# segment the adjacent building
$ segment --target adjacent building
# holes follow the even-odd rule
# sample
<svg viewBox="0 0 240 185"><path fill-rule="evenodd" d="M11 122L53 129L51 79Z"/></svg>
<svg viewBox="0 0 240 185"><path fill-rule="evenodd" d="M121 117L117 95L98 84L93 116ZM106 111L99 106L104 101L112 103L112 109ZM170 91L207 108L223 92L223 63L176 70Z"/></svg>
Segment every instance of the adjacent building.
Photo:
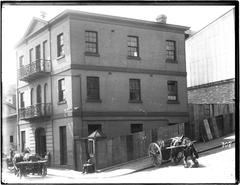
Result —
<svg viewBox="0 0 240 185"><path fill-rule="evenodd" d="M165 16L159 16L156 22L152 22L76 11L66 10L48 22L37 18L33 18L24 36L17 45L18 86L17 84L19 127L19 149L23 150L27 145L34 152L44 155L46 151L50 153L53 166L61 166L67 168L74 168L75 163L74 158L75 150L74 139L86 137L94 131L99 130L107 137L113 137L169 125L183 123L188 120L187 105L187 83L185 55L185 32L189 27L167 24Z"/></svg>
<svg viewBox="0 0 240 185"><path fill-rule="evenodd" d="M235 9L232 9L196 33L190 36L186 41L186 55L187 69L188 77L187 75L188 97L188 102L196 104L221 104L225 104L234 103L235 99L235 28Z"/></svg>
<svg viewBox="0 0 240 185"><path fill-rule="evenodd" d="M16 95L14 94L9 93L9 94L3 96L2 109L2 150L3 154L8 155L10 150L11 149L16 150L17 148L17 122L16 103Z"/></svg>

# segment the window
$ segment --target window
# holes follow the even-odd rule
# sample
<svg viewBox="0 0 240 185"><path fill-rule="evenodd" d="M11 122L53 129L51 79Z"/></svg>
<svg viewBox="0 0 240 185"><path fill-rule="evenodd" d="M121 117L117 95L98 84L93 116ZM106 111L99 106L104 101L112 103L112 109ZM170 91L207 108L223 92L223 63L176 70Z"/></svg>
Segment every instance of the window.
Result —
<svg viewBox="0 0 240 185"><path fill-rule="evenodd" d="M98 52L98 41L97 32L93 31L85 31L85 49L86 53L92 53L97 54Z"/></svg>
<svg viewBox="0 0 240 185"><path fill-rule="evenodd" d="M99 130L97 131L102 131L102 127L101 124L89 124L88 127L88 135L92 134L94 131Z"/></svg>
<svg viewBox="0 0 240 185"><path fill-rule="evenodd" d="M58 81L58 101L60 102L64 102L65 100L65 79L61 79L59 80Z"/></svg>
<svg viewBox="0 0 240 185"><path fill-rule="evenodd" d="M44 88L44 103L48 102L47 101L47 86L48 88L47 83L45 83Z"/></svg>
<svg viewBox="0 0 240 185"><path fill-rule="evenodd" d="M60 126L59 129L59 134L60 144L59 142L60 146L60 165L64 165L67 164L67 139L66 126Z"/></svg>
<svg viewBox="0 0 240 185"><path fill-rule="evenodd" d="M167 40L166 43L166 48L167 56L167 60L172 60L172 61L176 60L176 42L171 40Z"/></svg>
<svg viewBox="0 0 240 185"><path fill-rule="evenodd" d="M128 47L128 57L139 57L139 46L138 37L134 36L128 36L128 43L127 41Z"/></svg>
<svg viewBox="0 0 240 185"><path fill-rule="evenodd" d="M21 151L24 152L26 140L25 133L25 131L21 131Z"/></svg>
<svg viewBox="0 0 240 185"><path fill-rule="evenodd" d="M177 82L175 81L169 81L167 82L168 84L168 101L178 101L177 92Z"/></svg>
<svg viewBox="0 0 240 185"><path fill-rule="evenodd" d="M62 33L58 35L57 38L57 57L64 56L64 46L63 33Z"/></svg>
<svg viewBox="0 0 240 185"><path fill-rule="evenodd" d="M30 104L33 105L33 90L35 89L31 88L30 95Z"/></svg>
<svg viewBox="0 0 240 185"><path fill-rule="evenodd" d="M32 47L29 51L29 60L31 64L33 61L33 49Z"/></svg>
<svg viewBox="0 0 240 185"><path fill-rule="evenodd" d="M41 87L39 84L37 87L37 104L40 104L42 102L41 95L42 97L41 93L42 95L41 91Z"/></svg>
<svg viewBox="0 0 240 185"><path fill-rule="evenodd" d="M131 79L129 80L130 96L130 101L134 101L138 102L141 101L141 94L140 83L140 79Z"/></svg>
<svg viewBox="0 0 240 185"><path fill-rule="evenodd" d="M99 77L87 77L87 99L90 100L100 100L99 85Z"/></svg>
<svg viewBox="0 0 240 185"><path fill-rule="evenodd" d="M131 133L134 133L143 131L143 124L131 124Z"/></svg>
<svg viewBox="0 0 240 185"><path fill-rule="evenodd" d="M40 45L37 45L35 49L35 55L36 61L39 61L41 57L41 50Z"/></svg>
<svg viewBox="0 0 240 185"><path fill-rule="evenodd" d="M10 143L13 143L13 136L11 134L10 139Z"/></svg>
<svg viewBox="0 0 240 185"><path fill-rule="evenodd" d="M19 63L20 69L23 65L24 61L23 62L24 56L20 56L19 59Z"/></svg>
<svg viewBox="0 0 240 185"><path fill-rule="evenodd" d="M20 108L24 108L25 107L24 98L24 92L21 92L20 95Z"/></svg>
<svg viewBox="0 0 240 185"><path fill-rule="evenodd" d="M47 58L47 41L46 39L43 43L43 60L46 60Z"/></svg>

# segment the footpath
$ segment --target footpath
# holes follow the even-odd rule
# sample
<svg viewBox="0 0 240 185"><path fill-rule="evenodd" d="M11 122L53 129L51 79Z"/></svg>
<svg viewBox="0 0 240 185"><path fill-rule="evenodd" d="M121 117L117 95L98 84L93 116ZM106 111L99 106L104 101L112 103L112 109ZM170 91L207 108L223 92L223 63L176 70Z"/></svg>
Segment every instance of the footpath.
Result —
<svg viewBox="0 0 240 185"><path fill-rule="evenodd" d="M60 169L48 168L48 175L51 176L64 176L70 178L100 178L105 178L117 176L121 176L152 167L151 159L148 157L143 157L145 158L136 159L138 160L129 161L125 163L99 170L95 173L89 174L82 174L81 172L67 169ZM223 137L220 137L210 141L202 143L196 143L194 144L196 148L200 155L201 157L201 153L214 149L224 147L228 147L233 143L235 143L235 135L234 133Z"/></svg>

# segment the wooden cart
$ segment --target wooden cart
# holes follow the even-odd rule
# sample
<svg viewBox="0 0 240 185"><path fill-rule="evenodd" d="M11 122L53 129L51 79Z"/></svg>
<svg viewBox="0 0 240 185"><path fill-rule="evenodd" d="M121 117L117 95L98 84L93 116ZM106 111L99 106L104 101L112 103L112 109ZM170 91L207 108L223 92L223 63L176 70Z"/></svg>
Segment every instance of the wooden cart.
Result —
<svg viewBox="0 0 240 185"><path fill-rule="evenodd" d="M26 176L31 173L34 175L35 174L43 176L46 176L47 174L47 160L41 160L39 161L24 161L16 163L15 167L16 169L16 175L20 177L21 178L22 176Z"/></svg>
<svg viewBox="0 0 240 185"><path fill-rule="evenodd" d="M183 153L184 147L187 145L182 145L182 137L175 137L173 138L172 138L164 140L159 140L150 144L148 150L149 157L151 158L153 165L159 167L162 163L163 162L173 161L176 165L177 164L183 159ZM189 138L185 137L184 138L184 143L194 143Z"/></svg>

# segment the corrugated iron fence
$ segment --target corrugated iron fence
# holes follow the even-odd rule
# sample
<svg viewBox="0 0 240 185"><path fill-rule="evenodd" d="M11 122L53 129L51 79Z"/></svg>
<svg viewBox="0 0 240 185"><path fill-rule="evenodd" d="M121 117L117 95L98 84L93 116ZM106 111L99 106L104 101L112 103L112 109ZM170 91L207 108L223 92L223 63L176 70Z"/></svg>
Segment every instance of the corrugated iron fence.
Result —
<svg viewBox="0 0 240 185"><path fill-rule="evenodd" d="M178 124L176 125L156 128L151 130L147 130L129 135L125 135L117 137L111 138L101 139L96 141L96 148L95 153L96 163L97 169L101 169L107 167L122 163L132 160L147 156L148 154L148 147L150 143L155 141L159 139L165 139L184 134L184 124ZM76 160L77 164L77 170L81 171L82 165L87 159L87 143L80 140L76 140L75 143L77 158Z"/></svg>
<svg viewBox="0 0 240 185"><path fill-rule="evenodd" d="M225 135L234 131L235 129L235 104L189 104L189 122L185 124L185 135L195 140L205 141L219 137Z"/></svg>

